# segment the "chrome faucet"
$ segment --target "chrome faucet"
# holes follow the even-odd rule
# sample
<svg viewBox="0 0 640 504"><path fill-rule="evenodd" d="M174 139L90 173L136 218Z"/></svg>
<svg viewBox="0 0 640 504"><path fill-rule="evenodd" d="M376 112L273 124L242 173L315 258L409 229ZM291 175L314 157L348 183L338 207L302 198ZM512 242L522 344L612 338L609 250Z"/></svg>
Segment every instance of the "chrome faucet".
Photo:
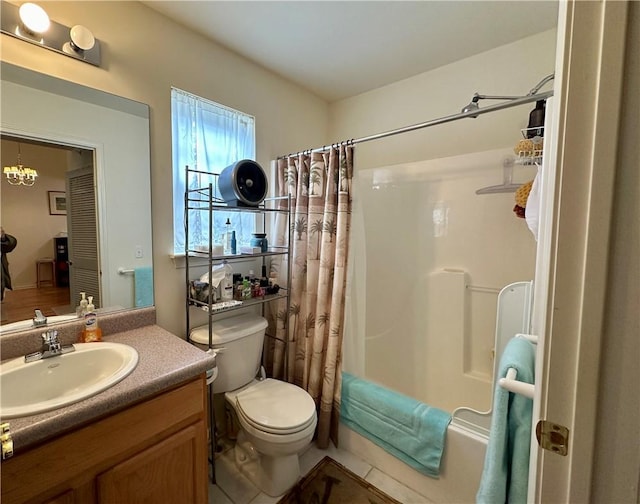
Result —
<svg viewBox="0 0 640 504"><path fill-rule="evenodd" d="M45 317L40 309L35 309L35 316L33 319L33 325L36 327L45 326L47 323L47 318Z"/></svg>
<svg viewBox="0 0 640 504"><path fill-rule="evenodd" d="M56 356L61 355L75 351L75 347L72 345L61 345L58 339L58 331L54 330L50 330L42 334L43 345L41 350L25 355L25 361L27 363Z"/></svg>

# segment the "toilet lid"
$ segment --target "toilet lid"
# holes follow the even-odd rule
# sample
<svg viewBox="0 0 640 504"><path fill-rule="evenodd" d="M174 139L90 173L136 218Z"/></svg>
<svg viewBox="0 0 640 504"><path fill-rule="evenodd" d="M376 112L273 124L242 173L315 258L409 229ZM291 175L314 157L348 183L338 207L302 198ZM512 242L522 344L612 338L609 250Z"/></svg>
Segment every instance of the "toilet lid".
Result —
<svg viewBox="0 0 640 504"><path fill-rule="evenodd" d="M268 432L284 434L290 432L295 432L306 428L315 419L315 403L309 394L301 388L292 384L272 379L266 379L237 394L236 401L239 411L247 421L257 428Z"/></svg>

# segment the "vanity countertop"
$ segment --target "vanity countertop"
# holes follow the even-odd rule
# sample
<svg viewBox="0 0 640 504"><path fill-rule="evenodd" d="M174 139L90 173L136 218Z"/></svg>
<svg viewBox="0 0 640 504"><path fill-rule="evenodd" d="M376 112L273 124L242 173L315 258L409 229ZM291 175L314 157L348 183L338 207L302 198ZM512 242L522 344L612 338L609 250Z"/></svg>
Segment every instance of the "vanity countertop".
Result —
<svg viewBox="0 0 640 504"><path fill-rule="evenodd" d="M153 396L167 389L193 378L211 368L215 365L215 358L160 327L152 324L139 327L105 336L104 341L126 344L136 349L139 355L138 364L131 374L112 387L94 396L81 401L52 411L25 417L8 419L16 456L26 448L128 407Z"/></svg>

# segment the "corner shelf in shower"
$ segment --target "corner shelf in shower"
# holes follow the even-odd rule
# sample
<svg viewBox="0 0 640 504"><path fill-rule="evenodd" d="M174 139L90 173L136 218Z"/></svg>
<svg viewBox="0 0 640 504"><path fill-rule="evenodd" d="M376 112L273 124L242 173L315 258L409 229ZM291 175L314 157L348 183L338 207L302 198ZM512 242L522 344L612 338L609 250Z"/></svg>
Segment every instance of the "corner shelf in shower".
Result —
<svg viewBox="0 0 640 504"><path fill-rule="evenodd" d="M524 154L518 155L514 161L514 164L525 166L540 166L542 162L542 151L534 151L540 154L530 155L526 155Z"/></svg>
<svg viewBox="0 0 640 504"><path fill-rule="evenodd" d="M540 149L525 150L517 152L514 163L518 165L529 166L540 166L542 162L543 148L538 148ZM539 130L541 128L524 128L520 130L524 140L531 140L534 146L538 146L543 147L544 137L537 135L533 137L529 137L530 132Z"/></svg>

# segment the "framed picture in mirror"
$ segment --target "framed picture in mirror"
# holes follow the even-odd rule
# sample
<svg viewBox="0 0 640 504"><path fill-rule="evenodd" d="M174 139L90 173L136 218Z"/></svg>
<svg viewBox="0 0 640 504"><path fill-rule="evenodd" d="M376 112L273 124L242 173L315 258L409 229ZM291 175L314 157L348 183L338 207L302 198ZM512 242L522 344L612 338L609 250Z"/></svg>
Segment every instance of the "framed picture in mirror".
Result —
<svg viewBox="0 0 640 504"><path fill-rule="evenodd" d="M66 198L66 193L57 191L48 191L49 207L49 211L50 215L67 215Z"/></svg>

